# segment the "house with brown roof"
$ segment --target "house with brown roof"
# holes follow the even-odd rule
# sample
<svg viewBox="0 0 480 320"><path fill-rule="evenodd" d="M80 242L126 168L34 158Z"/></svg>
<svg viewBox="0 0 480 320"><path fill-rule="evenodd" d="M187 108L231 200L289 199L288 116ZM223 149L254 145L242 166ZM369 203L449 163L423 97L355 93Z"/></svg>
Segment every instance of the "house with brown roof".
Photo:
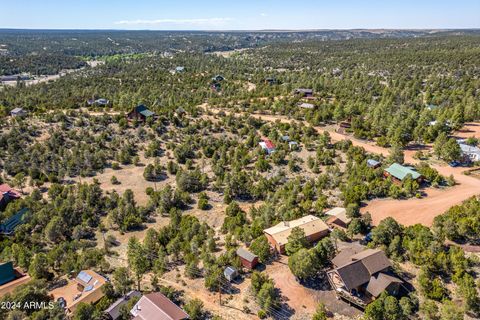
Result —
<svg viewBox="0 0 480 320"><path fill-rule="evenodd" d="M156 292L154 293L150 293L143 296L139 300L130 311L130 314L133 316L133 320L180 320L189 319L189 315L183 310L170 300L161 293Z"/></svg>
<svg viewBox="0 0 480 320"><path fill-rule="evenodd" d="M13 267L13 262L9 261L10 262L0 263L0 297L4 296L5 294L13 292L14 289L21 285L26 283L30 280L30 276L28 274L24 273L19 269Z"/></svg>
<svg viewBox="0 0 480 320"><path fill-rule="evenodd" d="M317 217L312 215L308 215L295 220L281 222L270 228L263 230L270 244L278 253L285 253L285 246L288 242L288 238L291 233L293 228L298 227L304 231L308 242L312 243L328 235L329 229L326 223Z"/></svg>
<svg viewBox="0 0 480 320"><path fill-rule="evenodd" d="M97 303L104 295L102 288L107 281L104 277L91 270L83 270L78 274L76 278L68 281L67 285L55 289L49 292L56 302L60 297L64 300L66 309L70 313L74 312L80 302L87 303Z"/></svg>
<svg viewBox="0 0 480 320"><path fill-rule="evenodd" d="M391 271L392 264L381 249L365 249L361 245L354 244L339 253L332 261L335 268L327 273L328 279L338 296L360 307L364 307L385 291L392 295L398 295L403 281L394 275Z"/></svg>

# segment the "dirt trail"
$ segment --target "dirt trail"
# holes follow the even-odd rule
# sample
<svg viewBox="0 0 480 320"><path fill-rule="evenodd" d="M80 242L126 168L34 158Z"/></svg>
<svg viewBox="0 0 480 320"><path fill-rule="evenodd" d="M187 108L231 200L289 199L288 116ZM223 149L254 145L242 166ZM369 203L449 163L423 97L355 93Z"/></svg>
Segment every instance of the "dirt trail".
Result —
<svg viewBox="0 0 480 320"><path fill-rule="evenodd" d="M419 223L427 226L431 226L435 217L443 213L453 206L459 204L472 196L480 194L480 179L471 176L467 176L462 173L467 169L459 167L453 168L448 166L430 165L441 174L445 176L453 175L457 183L457 186L444 189L429 188L425 190L427 196L421 199L412 198L404 200L386 199L378 199L369 201L366 207L362 208L362 212L369 212L372 216L373 224L376 225L382 220L388 217L392 217L399 222L407 226ZM379 154L386 156L389 154L389 150L385 148L375 145L371 142L360 140L347 135L343 134L320 127L314 127L318 133L328 132L333 141L349 140L352 141L353 145L363 147L367 152ZM287 117L279 115L268 115L250 114L250 116L266 121L288 123L296 121ZM470 123L455 136L465 136L480 135L480 124ZM419 160L412 158L416 150L405 150L405 162L413 164L417 164ZM208 110L217 113L226 110L212 109ZM297 121L307 125L309 125L306 121ZM430 148L427 145L425 149Z"/></svg>

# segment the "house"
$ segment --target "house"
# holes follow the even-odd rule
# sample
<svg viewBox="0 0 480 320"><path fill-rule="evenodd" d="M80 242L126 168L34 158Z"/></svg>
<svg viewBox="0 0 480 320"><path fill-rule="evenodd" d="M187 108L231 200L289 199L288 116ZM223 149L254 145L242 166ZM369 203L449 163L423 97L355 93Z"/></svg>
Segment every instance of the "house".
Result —
<svg viewBox="0 0 480 320"><path fill-rule="evenodd" d="M310 103L308 103L302 102L304 103L300 103L299 106L300 108L307 109L314 109L315 107L315 105Z"/></svg>
<svg viewBox="0 0 480 320"><path fill-rule="evenodd" d="M289 141L289 149L292 150L298 150L299 145L298 144L296 141Z"/></svg>
<svg viewBox="0 0 480 320"><path fill-rule="evenodd" d="M345 208L337 207L334 208L326 212L325 214L329 216L326 221L327 225L331 227L331 228L335 228L335 227L343 230L347 229L348 225L350 224L351 220L352 219L347 216L347 212Z"/></svg>
<svg viewBox="0 0 480 320"><path fill-rule="evenodd" d="M381 162L378 161L374 159L367 159L367 165L369 168L373 168L373 169L377 168L381 166Z"/></svg>
<svg viewBox="0 0 480 320"><path fill-rule="evenodd" d="M18 108L15 108L10 111L10 115L13 117L23 117L27 115L27 111L26 111L22 108L16 107Z"/></svg>
<svg viewBox="0 0 480 320"><path fill-rule="evenodd" d="M224 269L224 276L230 283L238 277L238 272L234 267L230 266L229 266Z"/></svg>
<svg viewBox="0 0 480 320"><path fill-rule="evenodd" d="M7 184L1 184L0 187L0 210L4 210L8 203L12 201L20 198L21 196L19 192L13 189Z"/></svg>
<svg viewBox="0 0 480 320"><path fill-rule="evenodd" d="M466 144L461 141L459 141L459 145L461 149L464 163L465 162L475 162L480 161L480 148Z"/></svg>
<svg viewBox="0 0 480 320"><path fill-rule="evenodd" d="M329 281L338 296L356 305L364 308L369 303L379 296L382 292L386 291L391 295L398 295L403 281L394 275L391 271L392 264L388 259L383 251L378 249L365 249L357 244L353 244L352 246L339 253L332 261L334 269L328 272L327 275Z"/></svg>
<svg viewBox="0 0 480 320"><path fill-rule="evenodd" d="M63 299L66 308L69 313L73 313L81 302L86 303L97 303L104 295L102 288L107 281L104 277L91 270L84 270L78 273L76 278L68 281L67 285L53 289L50 294L56 302L59 298Z"/></svg>
<svg viewBox="0 0 480 320"><path fill-rule="evenodd" d="M26 215L29 211L29 209L27 208L23 208L16 213L12 216L7 219L1 224L0 225L0 234L7 235L12 235L14 232L17 226L22 224L26 222Z"/></svg>
<svg viewBox="0 0 480 320"><path fill-rule="evenodd" d="M146 106L142 104L135 107L132 111L127 114L127 119L131 121L133 120L137 120L143 122L144 122L149 118L155 117L155 113L149 110Z"/></svg>
<svg viewBox="0 0 480 320"><path fill-rule="evenodd" d="M95 103L96 104L104 106L104 105L108 105L110 101L109 100L104 98L99 98L101 99L98 99L94 101Z"/></svg>
<svg viewBox="0 0 480 320"><path fill-rule="evenodd" d="M288 238L290 235L293 228L298 227L302 229L305 233L307 241L312 243L326 236L329 231L327 224L319 218L312 215L308 215L295 220L281 222L274 226L264 230L264 232L270 244L278 253L285 253L285 246L288 242Z"/></svg>
<svg viewBox="0 0 480 320"><path fill-rule="evenodd" d="M410 175L411 176L413 180L415 180L420 183L422 180L422 175L413 169L413 168L401 165L397 163L394 163L384 170L384 174L386 177L390 176L397 180L398 181L403 181L406 177Z"/></svg>
<svg viewBox="0 0 480 320"><path fill-rule="evenodd" d="M134 320L180 320L189 319L189 315L174 303L162 294L157 292L153 292L142 296L140 299L130 311L130 313L134 318Z"/></svg>
<svg viewBox="0 0 480 320"><path fill-rule="evenodd" d="M266 151L267 154L271 154L271 153L275 152L275 146L272 141L266 138L264 139L261 140L263 141L259 142L259 144L264 151Z"/></svg>
<svg viewBox="0 0 480 320"><path fill-rule="evenodd" d="M27 283L30 279L29 275L20 271L18 268L14 268L13 262L9 261L9 262L0 263L0 297L1 297L8 293L13 292L14 289L23 284Z"/></svg>
<svg viewBox="0 0 480 320"><path fill-rule="evenodd" d="M19 81L23 81L30 80L31 78L30 76L26 75L17 74L15 75L10 75L0 76L0 82L4 82Z"/></svg>
<svg viewBox="0 0 480 320"><path fill-rule="evenodd" d="M177 73L181 73L185 71L185 67L181 66L177 66L175 69L176 74Z"/></svg>
<svg viewBox="0 0 480 320"><path fill-rule="evenodd" d="M224 77L220 75L215 75L217 76L212 77L212 81L215 82L220 82L225 80L225 78Z"/></svg>
<svg viewBox="0 0 480 320"><path fill-rule="evenodd" d="M255 267L258 263L258 256L245 249L241 247L236 250L237 257L238 256L239 257L241 262L243 266L244 267L250 270L255 268Z"/></svg>
<svg viewBox="0 0 480 320"><path fill-rule="evenodd" d="M294 94L305 98L309 98L313 97L313 89L299 88L297 89L295 89Z"/></svg>
<svg viewBox="0 0 480 320"><path fill-rule="evenodd" d="M139 298L142 296L141 292L134 290L129 292L117 300L108 308L104 312L106 317L110 320L117 320L121 315L121 310L122 306L127 305L128 302L133 298Z"/></svg>

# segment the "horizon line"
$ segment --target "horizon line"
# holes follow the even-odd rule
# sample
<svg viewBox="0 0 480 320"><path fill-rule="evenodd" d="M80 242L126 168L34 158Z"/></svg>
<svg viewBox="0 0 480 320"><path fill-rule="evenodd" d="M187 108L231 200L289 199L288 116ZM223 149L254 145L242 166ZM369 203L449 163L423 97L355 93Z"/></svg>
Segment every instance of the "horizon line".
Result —
<svg viewBox="0 0 480 320"><path fill-rule="evenodd" d="M364 28L360 27L356 28L321 28L291 29L274 28L270 29L132 29L110 28L91 28L93 29L85 28L20 28L0 27L0 31L8 30L15 31L144 31L167 32L307 32L330 31L376 31L380 30L389 31L454 31L459 30L464 31L469 30L480 31L480 27L452 28L443 27L437 28L390 28L386 27L376 28Z"/></svg>

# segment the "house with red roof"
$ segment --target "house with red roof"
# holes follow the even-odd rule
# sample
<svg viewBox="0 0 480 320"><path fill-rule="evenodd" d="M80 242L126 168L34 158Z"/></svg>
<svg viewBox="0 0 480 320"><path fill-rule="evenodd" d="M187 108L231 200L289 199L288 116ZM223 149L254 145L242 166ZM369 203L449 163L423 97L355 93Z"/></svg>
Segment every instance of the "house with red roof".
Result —
<svg viewBox="0 0 480 320"><path fill-rule="evenodd" d="M8 203L21 197L21 194L17 191L13 189L7 184L1 184L0 187L0 210L2 210L6 207Z"/></svg>
<svg viewBox="0 0 480 320"><path fill-rule="evenodd" d="M266 151L267 154L271 154L271 153L275 152L276 147L275 146L272 141L266 138L264 138L259 144L264 151Z"/></svg>

